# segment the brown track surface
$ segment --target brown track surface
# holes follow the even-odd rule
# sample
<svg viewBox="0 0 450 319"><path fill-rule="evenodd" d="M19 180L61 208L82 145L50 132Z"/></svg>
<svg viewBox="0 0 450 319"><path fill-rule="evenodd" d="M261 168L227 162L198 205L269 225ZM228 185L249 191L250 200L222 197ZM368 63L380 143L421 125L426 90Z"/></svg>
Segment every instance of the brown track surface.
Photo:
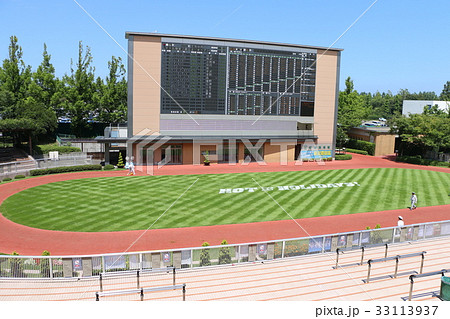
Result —
<svg viewBox="0 0 450 319"><path fill-rule="evenodd" d="M9 253L16 251L22 255L40 255L44 249L55 255L69 255L115 253L127 251L136 251L157 250L199 246L206 240L212 245L218 245L224 238L230 243L241 243L300 237L360 230L380 224L384 227L396 226L398 214L403 216L406 224L410 224L446 220L450 220L450 204L430 207L421 207L411 212L408 208L396 210L311 218L296 220L300 227L292 220L226 225L165 229L154 229L145 231L99 232L95 233L51 231L33 228L15 223L0 215L0 252ZM208 174L308 170L351 169L363 168L386 167L421 169L450 173L450 168L429 167L393 162L387 158L373 157L354 154L352 160L331 162L321 165L314 163L280 165L271 163L263 166L256 163L241 165L214 164L209 167L198 165L165 166L154 170L155 175ZM94 172L71 173L45 176L16 181L0 185L0 204L8 197L25 189L53 182L75 179L98 177L119 176L126 175L125 171ZM144 175L138 169L138 175Z"/></svg>

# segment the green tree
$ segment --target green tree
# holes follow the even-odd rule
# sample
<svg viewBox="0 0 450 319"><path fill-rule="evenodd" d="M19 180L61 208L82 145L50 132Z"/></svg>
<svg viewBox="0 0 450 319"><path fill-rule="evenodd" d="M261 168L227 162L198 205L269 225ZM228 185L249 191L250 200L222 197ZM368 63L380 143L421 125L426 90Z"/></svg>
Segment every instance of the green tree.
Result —
<svg viewBox="0 0 450 319"><path fill-rule="evenodd" d="M219 264L231 264L231 258L230 251L229 247L221 247L219 251ZM221 243L221 245L228 245L228 242L225 240L224 239Z"/></svg>
<svg viewBox="0 0 450 319"><path fill-rule="evenodd" d="M444 87L440 95L440 99L446 101L450 101L450 81L447 81L444 85Z"/></svg>
<svg viewBox="0 0 450 319"><path fill-rule="evenodd" d="M119 153L117 167L119 168L123 168L124 166L124 164L122 154L120 151Z"/></svg>
<svg viewBox="0 0 450 319"><path fill-rule="evenodd" d="M416 147L416 149L421 149L422 153L427 149L431 149L437 152L450 150L450 119L447 115L437 114L412 114L408 117L402 116L393 119L392 131L398 134L403 143L407 143ZM402 145L402 149L407 146Z"/></svg>
<svg viewBox="0 0 450 319"><path fill-rule="evenodd" d="M95 96L96 102L98 108L96 118L99 122L117 124L126 122L127 118L127 82L125 78L125 68L120 57L117 58L113 56L110 62L108 62L109 74L104 81L99 77L96 82L97 88L97 92Z"/></svg>
<svg viewBox="0 0 450 319"><path fill-rule="evenodd" d="M10 43L8 51L8 58L3 61L2 69L0 67L0 101L2 102L1 109L1 118L14 118L16 115L16 107L18 102L27 96L28 88L31 81L31 66L26 66L22 58L23 52L16 36L10 36Z"/></svg>
<svg viewBox="0 0 450 319"><path fill-rule="evenodd" d="M209 249L207 248L205 248L201 250L200 257L200 266L209 266L211 265ZM206 247L210 246L208 242L204 242L202 245L202 247Z"/></svg>
<svg viewBox="0 0 450 319"><path fill-rule="evenodd" d="M345 90L339 93L338 116L337 141L338 145L342 146L344 142L348 139L347 133L352 127L356 127L360 125L364 119L368 116L370 110L365 106L365 100L363 96L358 94L358 93L354 88L353 82L349 76L345 81L346 85Z"/></svg>
<svg viewBox="0 0 450 319"><path fill-rule="evenodd" d="M84 48L80 40L78 50L78 58L75 64L71 60L71 74L63 76L63 84L55 94L52 101L70 117L72 130L76 136L82 136L88 126L88 121L93 115L95 109L94 98L95 89L94 74L95 69L92 65L93 59L89 47Z"/></svg>
<svg viewBox="0 0 450 319"><path fill-rule="evenodd" d="M52 104L52 99L58 89L59 81L55 74L55 68L50 61L52 56L48 54L46 45L44 42L43 58L42 62L38 67L35 72L32 73L32 81L29 88L30 94L38 103L42 103L45 107L49 108L52 107L56 112L60 111Z"/></svg>
<svg viewBox="0 0 450 319"><path fill-rule="evenodd" d="M57 120L56 115L53 109L46 106L41 101L37 101L32 97L28 97L25 99L21 100L17 103L16 112L16 118L32 119L36 127L32 132L33 136L42 135L47 135L51 134L56 130L57 126Z"/></svg>

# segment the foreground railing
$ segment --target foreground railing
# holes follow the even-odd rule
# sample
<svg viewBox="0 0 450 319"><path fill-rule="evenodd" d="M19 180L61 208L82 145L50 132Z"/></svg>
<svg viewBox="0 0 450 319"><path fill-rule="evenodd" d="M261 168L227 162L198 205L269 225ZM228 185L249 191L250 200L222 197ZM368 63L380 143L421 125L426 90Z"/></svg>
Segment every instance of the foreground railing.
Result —
<svg viewBox="0 0 450 319"><path fill-rule="evenodd" d="M445 221L410 225L401 228L393 227L308 237L230 245L213 246L139 252L75 256L24 256L0 255L0 278L61 278L98 276L105 273L138 270L158 269L170 267L181 268L193 268L224 264L233 264L277 259L330 252L334 252L338 249L360 249L364 247L436 238L450 235L450 220Z"/></svg>

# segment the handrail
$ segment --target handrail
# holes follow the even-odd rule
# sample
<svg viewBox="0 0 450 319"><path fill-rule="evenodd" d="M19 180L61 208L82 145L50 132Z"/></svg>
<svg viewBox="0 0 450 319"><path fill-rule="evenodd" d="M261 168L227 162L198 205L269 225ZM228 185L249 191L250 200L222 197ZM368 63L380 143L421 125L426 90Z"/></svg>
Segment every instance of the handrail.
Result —
<svg viewBox="0 0 450 319"><path fill-rule="evenodd" d="M385 258L387 257L388 249L388 243L384 243L386 244L370 245L363 245L359 247L357 247L361 249L361 260L359 264L360 265L364 264L363 263L365 248L372 248L379 247L383 245L385 246ZM336 257L336 264L335 269L339 268L338 267L339 256L339 252L342 251L353 250L353 247L350 247L346 248L337 248L336 251L337 256Z"/></svg>
<svg viewBox="0 0 450 319"><path fill-rule="evenodd" d="M372 264L375 263L393 260L396 260L395 270L394 274L394 278L397 278L399 259L404 258L408 258L412 257L421 256L422 257L421 261L420 274L421 274L423 270L424 256L426 253L426 251L424 251L417 253L413 253L401 255L398 255L390 257L381 258L375 259L370 259L367 261L368 267L368 272L367 276L366 283L369 283Z"/></svg>
<svg viewBox="0 0 450 319"><path fill-rule="evenodd" d="M165 268L155 268L143 270L127 271L118 272L110 273L100 273L99 276L99 282L100 292L103 292L103 281L104 277L112 277L119 276L132 275L136 274L136 279L137 289L141 288L140 287L140 275L144 273L150 273L167 272L172 271L173 273L173 285L175 285L176 281L176 268L174 267L169 267Z"/></svg>
<svg viewBox="0 0 450 319"><path fill-rule="evenodd" d="M27 160L17 161L8 162L4 163L0 163L0 167L1 166L11 165L14 166L18 164L27 163L34 163L34 161L30 159Z"/></svg>
<svg viewBox="0 0 450 319"><path fill-rule="evenodd" d="M158 291L173 290L182 289L183 299L183 301L185 301L186 289L186 285L184 282L184 284L168 286L153 287L149 288L144 288L125 290L119 290L104 292L97 292L95 293L96 299L96 301L100 301L100 297L110 296L123 295L130 294L139 293L141 301L145 300L144 299L144 292L153 292Z"/></svg>
<svg viewBox="0 0 450 319"><path fill-rule="evenodd" d="M443 274L450 272L450 269L443 269L439 271L427 272L429 273L414 274L409 276L410 282L410 287L408 301L411 301L412 299L412 295L414 282L414 278L418 278L432 276L440 274L443 276L445 275Z"/></svg>

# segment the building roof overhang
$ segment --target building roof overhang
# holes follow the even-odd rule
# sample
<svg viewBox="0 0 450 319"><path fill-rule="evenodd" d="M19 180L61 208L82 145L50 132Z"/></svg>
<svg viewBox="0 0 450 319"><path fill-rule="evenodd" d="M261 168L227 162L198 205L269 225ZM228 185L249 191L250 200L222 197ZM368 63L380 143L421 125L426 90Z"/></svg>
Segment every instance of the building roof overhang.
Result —
<svg viewBox="0 0 450 319"><path fill-rule="evenodd" d="M156 37L163 38L161 37L170 38L175 38L192 39L203 40L216 41L233 42L248 43L264 45L282 46L287 47L299 48L314 49L332 51L343 51L343 49L339 48L321 47L317 46L303 45L284 43L273 42L250 40L236 39L213 37L200 36L184 35L166 34L158 33L136 32L127 31L125 34L125 38L127 39L131 36L143 36Z"/></svg>

